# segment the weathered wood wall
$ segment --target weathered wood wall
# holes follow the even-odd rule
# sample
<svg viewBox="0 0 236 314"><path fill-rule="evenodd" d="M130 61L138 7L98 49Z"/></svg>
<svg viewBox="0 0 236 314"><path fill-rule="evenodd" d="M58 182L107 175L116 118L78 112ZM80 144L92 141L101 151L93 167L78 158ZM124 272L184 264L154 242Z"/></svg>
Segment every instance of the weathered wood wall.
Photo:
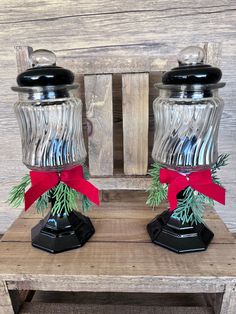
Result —
<svg viewBox="0 0 236 314"><path fill-rule="evenodd" d="M73 65L73 58L80 56L89 58L93 56L104 60L105 65L116 60L116 56L123 56L131 59L135 57L144 63L145 58L154 59L157 55L174 54L186 45L207 42L213 42L222 43L222 57L221 66L224 74L223 79L228 85L220 92L225 101L225 108L220 129L219 144L219 151L231 154L229 166L222 170L221 175L227 191L227 203L225 207L217 205L217 209L221 216L232 231L236 231L236 213L235 209L236 193L236 113L235 105L236 93L235 85L236 81L236 2L225 0L206 1L172 0L143 1L135 0L122 1L118 0L97 0L91 1L61 0L37 1L27 0L23 1L7 0L0 0L0 76L1 80L0 99L1 103L0 124L1 128L0 139L0 181L0 233L4 232L18 214L20 210L13 210L5 202L9 189L27 171L21 163L21 150L19 132L13 110L13 103L18 97L10 90L10 86L15 84L16 69L14 45L26 45L53 50L59 56L59 64L64 64L64 58L70 59Z"/></svg>

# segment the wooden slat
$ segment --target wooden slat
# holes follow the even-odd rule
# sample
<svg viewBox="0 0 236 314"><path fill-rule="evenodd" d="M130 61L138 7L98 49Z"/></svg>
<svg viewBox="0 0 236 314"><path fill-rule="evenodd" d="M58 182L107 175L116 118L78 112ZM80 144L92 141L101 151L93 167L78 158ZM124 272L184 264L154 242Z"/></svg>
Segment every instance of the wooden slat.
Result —
<svg viewBox="0 0 236 314"><path fill-rule="evenodd" d="M94 241L136 241L144 242L149 241L146 231L146 224L157 215L168 208L168 203L164 202L154 211L145 204L147 196L145 192L140 192L120 191L118 192L103 192L102 200L100 207L94 207L88 212L88 216L93 219L97 232L91 240ZM43 217L36 212L34 208L30 210L22 213L20 217L10 228L3 238L2 241L26 241L30 239L30 228L36 224ZM213 231L215 235L212 243L234 243L234 237L228 230L213 208L207 207L205 210L204 216L205 221Z"/></svg>
<svg viewBox="0 0 236 314"><path fill-rule="evenodd" d="M168 59L161 56L148 56L144 58L137 56L126 56L128 57L120 56L108 56L105 58L102 56L82 56L74 62L74 61L71 57L66 56L67 57L61 57L58 61L75 72L79 72L83 74L106 74L117 73L136 73L154 71L165 71L172 68L176 66L176 60L175 56L168 56Z"/></svg>
<svg viewBox="0 0 236 314"><path fill-rule="evenodd" d="M32 47L24 46L17 46L15 47L16 53L17 71L19 73L20 73L31 67L30 59L30 55L33 51Z"/></svg>
<svg viewBox="0 0 236 314"><path fill-rule="evenodd" d="M185 5L185 9L188 13L192 12L193 17L195 12L195 19L198 12L206 11L213 14L216 8L219 8L220 13L224 13L223 9L231 4L226 0L217 0L213 3L207 2L203 0L199 0L193 8L192 6L192 2L183 0L180 2L175 0L173 1L174 7L169 3L162 0L157 3L150 0L146 0L145 3L136 2L135 0L131 0L126 2L119 1L97 0L91 3L86 1L83 2L79 5L75 4L73 0L68 0L66 6L62 0L57 0L57 2L49 2L45 3L45 12L41 17L40 6L38 3L34 3L34 7L32 4L32 0L27 0L26 4L31 5L28 9L28 11L19 9L22 9L19 3L16 4L14 0L2 0L2 5L6 8L8 15L4 14L4 10L1 16L1 20L3 24L16 21L20 23L34 22L43 23L48 20L52 22L59 19L62 23L65 18L82 17L90 17L90 15L96 15L96 17L101 18L101 15L112 15L113 20L114 19L113 15L118 15L117 19L124 14L129 16L133 13L146 13L146 15L157 12L160 17L170 17L171 19L173 13L181 13L183 8L183 4ZM71 15L71 8L74 4L73 13L77 15ZM126 34L131 36L133 34L137 35L137 31L130 34ZM160 34L156 33L151 35L156 36ZM141 30L142 25L137 25ZM108 28L107 33L108 33L112 30ZM29 22L29 10L31 14ZM77 26L79 31L83 31ZM45 36L48 34L43 34L40 36ZM60 3L60 7L56 6ZM49 31L53 34L53 30ZM216 30L220 32L224 30ZM100 34L101 38L104 34ZM113 31L117 30L115 27Z"/></svg>
<svg viewBox="0 0 236 314"><path fill-rule="evenodd" d="M43 276L47 283L33 275L27 276L27 279L22 280L19 275L14 276L10 274L5 275L8 279L8 289L30 289L44 291L59 291L64 292L68 291L81 292L102 292L107 291L111 292L134 293L176 293L177 290L180 293L204 293L223 293L225 289L225 283L234 281L231 277L225 280L221 277L218 281L214 278L209 278L207 279L194 277L188 278L189 277L173 278L151 277L150 276L144 277L122 277L118 278L113 276L107 276L104 278L100 277L98 284L95 280L94 276L82 276L78 277L74 276L66 276L55 279L49 276ZM73 281L78 279L78 282Z"/></svg>
<svg viewBox="0 0 236 314"><path fill-rule="evenodd" d="M114 282L113 291L130 291L128 280L129 277L142 287L157 292L159 287L150 287L150 279L155 280L162 280L159 278L165 278L169 281L168 285L177 276L181 279L186 280L186 285L190 283L195 284L196 278L201 277L201 282L196 283L202 285L202 293L209 287L203 285L204 279L212 283L217 278L219 285L226 277L235 279L236 275L236 244L218 244L210 245L207 251L189 254L176 254L151 243L140 243L116 242L112 243L104 242L88 242L84 247L55 255L33 248L29 242L20 243L18 242L0 242L0 262L1 266L0 271L0 277L6 280L24 280L32 278L33 282L36 278L38 280L55 276L55 280L64 279L69 283L75 279L81 279L81 285L84 284L83 280L86 280L86 285L91 290L95 288L91 281L99 283L99 281L104 282L109 275L117 282L125 278L127 287L123 286L124 290L120 290ZM184 292L185 288L179 287L179 292ZM55 288L51 290L61 290L58 283L58 289ZM173 290L168 291L163 290L162 292L173 292ZM97 291L98 291L102 291L102 286Z"/></svg>
<svg viewBox="0 0 236 314"><path fill-rule="evenodd" d="M17 72L18 74L21 73L31 67L30 56L30 55L33 51L34 50L30 47L26 46L16 46L15 48L16 54ZM24 96L20 93L18 93L19 100L25 99L24 98Z"/></svg>
<svg viewBox="0 0 236 314"><path fill-rule="evenodd" d="M205 63L209 64L213 66L218 67L220 66L221 57L222 53L222 44L220 43L207 43L204 45L204 49L206 53Z"/></svg>
<svg viewBox="0 0 236 314"><path fill-rule="evenodd" d="M94 177L90 179L90 182L97 186L100 190L147 190L147 189L150 185L151 181L150 177L143 176L145 177L107 177L103 178L99 177ZM143 166L143 170L144 168L144 164L142 160L139 164L141 169L141 163ZM129 161L128 159L126 165L130 163L130 166L131 164L131 158ZM146 164L145 169L147 169L147 165ZM136 159L139 159L138 155Z"/></svg>
<svg viewBox="0 0 236 314"><path fill-rule="evenodd" d="M85 76L84 80L85 88L86 113L88 124L88 142L89 166L91 175L98 176L113 175L113 119L112 96L112 75L92 75L90 76Z"/></svg>
<svg viewBox="0 0 236 314"><path fill-rule="evenodd" d="M235 314L236 310L236 284L234 283L230 283L226 285L226 289L224 294L223 296L222 305L220 308L220 314Z"/></svg>
<svg viewBox="0 0 236 314"><path fill-rule="evenodd" d="M44 313L51 314L67 313L74 314L112 314L110 313L117 314L173 314L213 314L212 308L208 307L166 307L160 306L156 307L150 306L123 305L113 305L85 304L81 305L75 304L47 303L38 303L35 302L31 303L25 303L25 304L20 314L46 314Z"/></svg>
<svg viewBox="0 0 236 314"><path fill-rule="evenodd" d="M161 48L165 51L166 43L176 43L182 34L185 38L177 43L180 44L196 42L196 36L200 34L202 40L207 41L211 40L220 41L227 37L227 41L234 39L235 32L234 28L235 24L234 17L234 2L226 0L222 1L217 0L209 6L206 6L204 1L198 2L197 6L193 6L193 2L184 0L179 3L176 0L173 2L174 6L165 1L161 1L160 6L156 2L153 6L150 1L146 4L134 10L136 2L132 1L128 6L119 0L119 5L120 9L115 9L114 1L112 1L113 6L107 12L107 7L112 5L107 1L96 0L97 7L99 7L98 13L94 8L91 8L88 1L84 2L84 6L86 6L86 14L77 3L73 6L73 14L68 12L64 3L60 1L59 9L55 2L51 6L52 15L49 13L46 18L41 12L39 4L35 4L32 0L27 2L29 10L23 14L19 6L8 6L6 1L1 5L6 6L6 13L3 11L1 18L4 29L8 27L14 40L18 40L18 42L25 42L25 33L29 34L30 41L36 45L39 37L46 47L51 47L59 52L65 50L70 52L73 49L83 50L88 53L89 47L93 54L98 50L102 50L106 49L113 52L127 53L129 46L131 51L137 54L137 48L139 48L142 54L146 56L147 52L154 54L154 47L157 50ZM6 41L6 45L2 49L6 50L11 44ZM3 32L0 38L5 39L7 35ZM211 17L210 22L205 16L206 14ZM186 30L186 25L189 25L190 32ZM228 23L225 23L224 19L227 15ZM183 5L185 10L183 22ZM49 38L53 40L49 42L45 42ZM40 28L46 31L40 33ZM11 17L7 18L9 12ZM35 32L38 36L35 39ZM216 29L216 24L220 27ZM153 31L155 28L159 32ZM29 13L33 16L31 19Z"/></svg>
<svg viewBox="0 0 236 314"><path fill-rule="evenodd" d="M148 161L148 136L149 114L149 75L146 73L139 73L137 74L123 74L122 77L123 115L123 136L124 158L124 173L127 175L145 175L147 171Z"/></svg>
<svg viewBox="0 0 236 314"><path fill-rule="evenodd" d="M127 219L127 220L112 218L114 219L93 219L93 224L95 228L96 232L90 240L92 242L135 242L146 243L151 242L146 229L146 225L152 220L148 217L144 219ZM9 241L22 242L31 242L31 228L35 226L39 221L38 219L17 219L10 228L7 233L3 236L2 241L9 242ZM206 219L205 222L215 235L212 241L212 244L217 243L235 243L235 240L233 236L227 229L221 220L217 219L211 220Z"/></svg>
<svg viewBox="0 0 236 314"><path fill-rule="evenodd" d="M10 297L7 287L6 283L4 281L0 281L0 314L14 314L14 313Z"/></svg>

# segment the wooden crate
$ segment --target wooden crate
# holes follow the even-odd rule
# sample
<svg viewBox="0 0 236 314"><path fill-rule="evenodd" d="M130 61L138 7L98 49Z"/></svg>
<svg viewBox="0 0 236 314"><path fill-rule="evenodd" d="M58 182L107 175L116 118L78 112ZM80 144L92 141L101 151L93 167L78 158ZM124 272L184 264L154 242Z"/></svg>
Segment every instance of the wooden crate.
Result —
<svg viewBox="0 0 236 314"><path fill-rule="evenodd" d="M22 313L121 313L187 313L209 313L234 314L236 309L236 247L235 240L213 209L207 209L205 219L207 224L216 235L206 252L179 255L151 243L146 230L146 225L154 216L162 211L168 205L164 204L155 213L145 206L145 192L114 192L109 194L109 202L106 197L100 208L93 208L89 214L97 232L83 248L53 255L31 247L30 230L39 221L39 216L32 210L21 215L13 224L0 242L0 277L1 281L0 298L0 313L13 313L10 297L11 295L16 312L24 300L27 291L46 291L132 293L156 293L158 298L158 294L172 293L176 297L179 293L179 303L174 302L171 297L168 304L162 300L157 303L141 303L142 297L138 295L140 305L121 303L117 304L81 304L82 297L74 304L60 304L64 300L59 299L59 305L54 298L53 304L48 304L49 300L40 299L29 301L23 303ZM203 308L198 306L194 307L185 296L186 308L181 302L183 293L188 294L206 293L209 299ZM223 299L222 308L220 298L223 293Z"/></svg>
<svg viewBox="0 0 236 314"><path fill-rule="evenodd" d="M0 313L13 313L13 306L17 313L23 303L22 313L59 313L64 311L72 313L176 313L223 313L232 314L236 312L236 261L236 247L234 239L213 209L206 211L206 222L215 233L215 238L207 251L195 254L177 255L151 243L145 226L156 214L161 212L168 205L164 204L155 213L145 206L145 192L139 191L146 189L151 182L146 173L151 160L150 154L152 146L153 126L151 103L155 95L152 86L154 81L160 79L160 73L176 65L175 56L162 56L152 58L106 58L87 57L72 59L67 58L59 60L59 64L73 70L76 74L76 79L81 85L79 95L86 104L84 123L88 154L88 160L93 183L101 189L103 202L100 208L95 208L89 213L97 232L83 248L55 255L43 252L32 247L30 240L30 231L40 218L32 210L16 220L0 242ZM30 302L29 291L55 291L127 293L183 294L200 293L207 294L207 301L203 308L189 304L164 307L161 300L154 308L129 304L91 305L46 303L42 300ZM25 47L17 47L17 63L19 73L29 67L29 54L33 48ZM202 45L206 51L206 61L214 65L218 65L219 59L220 45L209 43ZM140 190L135 192L109 192L105 190ZM219 295L223 295L222 307L220 300Z"/></svg>

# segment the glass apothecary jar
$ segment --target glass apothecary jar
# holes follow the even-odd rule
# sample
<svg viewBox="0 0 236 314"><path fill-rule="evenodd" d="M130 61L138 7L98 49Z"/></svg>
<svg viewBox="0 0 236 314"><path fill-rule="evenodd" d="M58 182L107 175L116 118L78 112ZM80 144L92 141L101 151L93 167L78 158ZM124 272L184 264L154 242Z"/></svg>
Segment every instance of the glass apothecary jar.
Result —
<svg viewBox="0 0 236 314"><path fill-rule="evenodd" d="M74 74L69 70L56 66L56 57L51 51L43 50L37 50L31 54L32 67L24 72L18 75L17 80L18 86L11 88L19 93L20 99L15 105L15 111L20 129L22 145L22 156L23 162L29 169L37 171L47 171L68 169L84 162L86 157L86 153L83 136L82 127L82 103L80 99L73 96L72 91L78 87L74 82Z"/></svg>
<svg viewBox="0 0 236 314"><path fill-rule="evenodd" d="M197 171L209 167L216 162L218 155L218 143L217 145L219 125L224 105L223 100L218 95L218 89L224 86L224 83L219 83L221 76L221 70L212 66L203 64L204 52L201 48L195 47L188 47L182 50L178 57L179 66L164 74L161 84L155 84L159 91L159 97L154 100L153 108L155 117L155 131L154 144L152 154L153 160L175 170L186 172L191 171Z"/></svg>

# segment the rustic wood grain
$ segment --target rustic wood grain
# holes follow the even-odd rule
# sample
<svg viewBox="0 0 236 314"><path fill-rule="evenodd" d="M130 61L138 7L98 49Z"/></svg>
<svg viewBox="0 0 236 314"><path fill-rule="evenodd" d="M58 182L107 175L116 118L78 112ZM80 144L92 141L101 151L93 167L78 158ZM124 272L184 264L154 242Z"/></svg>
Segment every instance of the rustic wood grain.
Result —
<svg viewBox="0 0 236 314"><path fill-rule="evenodd" d="M79 16L87 15L114 14L120 15L123 13L127 13L131 12L138 13L143 11L147 13L151 11L160 12L167 10L171 13L183 13L183 9L191 9L197 12L204 12L204 7L209 11L222 11L228 8L230 2L226 0L221 1L217 0L213 3L207 3L203 0L199 0L193 8L192 2L186 1L181 1L173 0L171 4L166 2L165 0L161 0L157 3L150 0L146 0L145 3L133 0L130 0L125 3L121 2L117 2L114 0L110 1L106 0L97 0L88 5L87 1L81 2L79 6L75 6L72 15L71 8L74 4L74 0L68 0L67 2L68 6L63 6L63 0L52 0L44 3L44 7L45 11L43 16L40 16L41 8L39 5L32 6L31 11L31 15L29 16L27 11L22 9L19 5L13 1L2 0L2 3L9 13L9 17L2 15L1 20L10 23L38 20L42 20L53 19L60 20L60 19L78 15ZM25 3L26 6L32 5L32 0L26 0Z"/></svg>
<svg viewBox="0 0 236 314"><path fill-rule="evenodd" d="M107 15L106 6L101 14L92 13L90 7L87 2L87 9L91 14L81 14L81 10L79 4L73 7L74 14L60 16L56 4L54 9L57 16L53 18L46 18L40 15L40 4L32 6L32 11L38 10L38 18L34 20L27 15L26 19L21 20L15 10L15 18L7 22L6 15L1 17L3 29L8 28L8 31L16 31L15 35L21 41L25 42L25 35L27 31L28 40L37 43L38 38L36 38L34 30L41 26L41 37L53 39L47 45L59 50L63 49L60 45L64 45L66 50L81 47L87 48L92 47L117 46L144 44L149 43L172 42L181 39L186 41L193 40L196 35L195 42L198 40L200 32L202 41L208 41L214 36L216 38L222 36L227 31L232 29L234 12L235 7L234 3L228 4L217 1L211 6L206 7L192 6L187 5L187 1L181 1L181 6L176 8L171 4L166 3L161 10L135 10L126 11L127 6L120 12L111 12ZM228 34L227 38L233 38L234 32ZM9 42L14 41L14 38L9 38ZM224 18L227 18L228 22L226 25ZM102 36L98 36L98 25L99 31ZM159 9L157 2L155 8ZM158 29L158 34L153 30ZM217 31L214 27L218 25ZM209 15L212 16L209 22ZM16 27L18 23L21 27ZM198 24L198 28L193 27ZM102 3L98 0L97 3ZM62 27L62 22L65 27Z"/></svg>
<svg viewBox="0 0 236 314"><path fill-rule="evenodd" d="M14 314L14 313L10 297L6 283L4 281L0 281L0 313L3 314Z"/></svg>
<svg viewBox="0 0 236 314"><path fill-rule="evenodd" d="M221 292L224 287L224 283L235 280L236 274L236 263L235 259L236 249L236 244L216 244L209 246L208 251L190 254L180 255L172 253L165 249L150 243L118 243L88 242L85 247L55 255L33 248L29 242L0 242L0 249L1 253L0 260L1 264L0 277L6 281L22 282L21 289L42 290L67 291L70 284L72 291L100 291L133 292L156 292L169 293L178 291L182 293L189 292ZM197 280L200 276L201 280Z"/></svg>
<svg viewBox="0 0 236 314"><path fill-rule="evenodd" d="M129 191L121 191L117 192L103 192L102 200L100 207L94 207L89 211L88 215L93 221L96 231L95 235L89 241L96 242L150 242L150 239L147 233L146 228L147 223L163 211L168 208L168 204L164 202L154 211L152 210L145 204L146 200L146 192L140 192L136 197L137 193ZM15 241L20 242L31 241L30 229L39 222L38 221L43 217L35 211L35 207L30 210L22 213L19 219L15 221L3 237L1 241ZM213 208L208 207L204 212L205 222L214 233L213 243L235 243L235 238L228 230Z"/></svg>
<svg viewBox="0 0 236 314"><path fill-rule="evenodd" d="M113 174L113 121L112 98L112 75L94 75L88 76L86 75L84 79L85 81L85 90L86 112L88 127L88 153L90 174L94 176L104 176Z"/></svg>
<svg viewBox="0 0 236 314"><path fill-rule="evenodd" d="M127 175L144 175L147 173L148 161L148 146L149 102L149 77L148 73L138 73L134 74L122 74L123 114L123 135L124 143L123 141L124 153L124 173Z"/></svg>
<svg viewBox="0 0 236 314"><path fill-rule="evenodd" d="M16 46L15 48L16 54L17 72L20 73L26 70L32 66L30 60L30 55L33 51L32 47L24 46Z"/></svg>
<svg viewBox="0 0 236 314"><path fill-rule="evenodd" d="M101 56L83 56L79 59L74 60L69 55L65 57L59 58L59 62L63 63L67 67L71 69L72 71L77 72L79 68L80 73L87 74L92 74L129 73L136 73L154 71L165 71L175 66L176 62L174 56L170 57L166 59L162 56L148 56L145 58L137 56L126 56L128 57L120 56L110 56L109 58L105 58Z"/></svg>
<svg viewBox="0 0 236 314"><path fill-rule="evenodd" d="M222 56L222 44L220 43L207 43L204 45L205 57L204 63L209 64L216 67L219 67L221 62Z"/></svg>
<svg viewBox="0 0 236 314"><path fill-rule="evenodd" d="M172 278L150 277L151 276L133 278L132 276L118 278L113 276L106 276L105 280L100 276L98 284L96 280L97 278L93 276L82 276L78 277L64 276L62 281L59 276L56 281L51 277L42 276L45 278L39 280L39 275L36 276L32 275L28 276L22 280L22 276L17 276L13 278L13 275L8 274L8 289L31 289L43 291L59 291L64 292L68 291L81 292L81 291L88 292L102 292L107 291L111 292L134 293L176 293L177 290L180 293L205 293L224 293L226 283L232 281L231 277L226 280L222 279L218 280L214 278L203 279L199 282L197 278L192 278L184 277L177 280ZM93 289L90 287L94 284ZM43 279L48 281L46 283Z"/></svg>
<svg viewBox="0 0 236 314"><path fill-rule="evenodd" d="M90 179L90 182L97 186L99 189L104 190L136 190L138 191L143 190L147 190L147 189L150 185L151 181L150 177L143 176L139 177L132 176L126 177L114 176L116 177L104 177L106 178L98 177L99 178L94 177Z"/></svg>
<svg viewBox="0 0 236 314"><path fill-rule="evenodd" d="M220 92L225 101L225 107L221 123L219 138L219 152L230 153L229 166L221 171L222 180L227 189L227 203L226 207L216 205L217 210L232 231L236 230L235 196L236 192L236 144L235 136L236 120L236 113L234 104L232 100L236 98L235 85L236 47L235 37L236 33L235 2L226 0L222 1L207 2L202 0L196 2L184 0L180 1L171 1L162 0L155 2L150 0L143 2L131 0L125 2L119 1L97 0L92 3L87 1L78 4L72 0L68 0L66 4L60 0L50 0L43 3L26 0L23 5L11 0L2 0L0 14L1 31L0 36L0 57L1 65L0 72L2 85L0 92L1 106L0 127L1 131L0 142L1 151L0 158L1 171L0 178L2 183L0 189L0 232L4 232L21 211L12 209L4 203L9 190L27 170L21 163L21 152L19 131L12 107L18 96L10 91L10 86L15 85L16 65L14 50L15 45L28 45L37 48L53 49L58 57L58 65L67 66L76 72L76 78L81 70L75 64L85 64L81 71L90 69L96 73L101 73L103 59L105 72L109 73L109 68L117 62L116 71L122 71L123 67L128 67L144 71L146 66L151 70L157 69L157 64L162 64L161 60L168 59L167 69L176 62L174 57L180 49L189 44L199 44L200 41L218 44L222 46L221 66L224 80L227 84ZM89 65L89 59L96 62Z"/></svg>
<svg viewBox="0 0 236 314"><path fill-rule="evenodd" d="M234 284L230 283L226 285L225 294L224 292L222 304L220 308L220 314L226 314L230 313L230 314L235 312L236 308L236 284Z"/></svg>
<svg viewBox="0 0 236 314"><path fill-rule="evenodd" d="M235 261L236 247L235 240L225 228L218 216L210 209L206 209L209 218L205 220L217 235L207 251L197 254L199 258L195 258L196 254L178 255L146 242L147 238L143 231L148 218L144 218L116 219L95 219L94 223L97 230L97 240L95 235L84 248L54 255L32 248L29 235L31 226L39 221L33 217L31 212L26 213L13 224L0 243L0 278L7 280L8 289L20 289L64 291L91 291L154 292L158 293L175 292L209 292L214 293L224 292L226 285L234 285L236 281L236 266ZM107 206L111 204L115 207L119 204L124 207L129 206L135 216L135 205L139 205L146 194L140 195L136 203L130 200L125 203L118 202L124 192L114 192L110 197L110 202L103 202L103 210L108 210ZM233 314L233 302L226 293L223 308L232 310L224 313ZM25 306L29 310L36 311L41 308L34 302ZM58 309L57 304L50 309L53 311ZM186 308L177 307L183 312ZM142 208L143 216L147 210ZM141 305L137 310L143 310ZM209 311L213 312L212 308L208 307ZM110 211L110 218L114 213ZM130 310L129 306L123 309ZM199 312L200 308L194 307ZM102 305L98 305L102 311ZM79 308L83 311L83 305Z"/></svg>

